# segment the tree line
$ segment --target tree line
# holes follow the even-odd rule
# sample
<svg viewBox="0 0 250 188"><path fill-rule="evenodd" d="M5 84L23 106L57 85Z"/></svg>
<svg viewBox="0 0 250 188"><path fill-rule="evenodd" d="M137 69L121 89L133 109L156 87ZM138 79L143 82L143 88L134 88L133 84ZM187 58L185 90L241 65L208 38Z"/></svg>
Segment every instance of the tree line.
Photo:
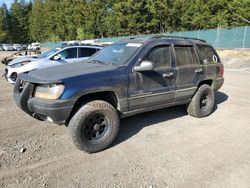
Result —
<svg viewBox="0 0 250 188"><path fill-rule="evenodd" d="M24 0L14 0L9 10L3 2L0 8L0 42L4 42L27 43L33 41L45 42L46 41L60 41L77 39L81 40L85 39L107 37L114 37L132 35L148 34L177 31L182 31L204 29L220 27L230 27L247 25L246 20L250 20L250 4L249 0L158 0L126 0L122 1L116 0L35 0L28 2Z"/></svg>

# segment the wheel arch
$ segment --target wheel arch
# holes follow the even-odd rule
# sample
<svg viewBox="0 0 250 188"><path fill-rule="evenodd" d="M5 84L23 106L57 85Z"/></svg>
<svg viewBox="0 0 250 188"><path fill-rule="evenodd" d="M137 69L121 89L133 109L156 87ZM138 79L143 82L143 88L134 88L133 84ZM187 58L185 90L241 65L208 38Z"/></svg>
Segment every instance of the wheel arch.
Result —
<svg viewBox="0 0 250 188"><path fill-rule="evenodd" d="M201 86L205 84L206 84L213 88L213 80L211 79L206 79L208 80L203 80L198 84L196 89L192 97L193 99L193 97Z"/></svg>
<svg viewBox="0 0 250 188"><path fill-rule="evenodd" d="M197 89L202 85L206 84L210 86L214 85L213 84L213 80L212 79L208 79L206 80L202 80L198 85Z"/></svg>
<svg viewBox="0 0 250 188"><path fill-rule="evenodd" d="M66 126L67 126L70 120L73 116L79 109L80 108L85 104L90 101L97 100L101 100L105 101L109 103L116 109L119 111L120 107L118 98L117 94L113 91L100 91L98 92L93 92L85 94L79 97L78 98L75 102L71 112L68 118L67 117Z"/></svg>

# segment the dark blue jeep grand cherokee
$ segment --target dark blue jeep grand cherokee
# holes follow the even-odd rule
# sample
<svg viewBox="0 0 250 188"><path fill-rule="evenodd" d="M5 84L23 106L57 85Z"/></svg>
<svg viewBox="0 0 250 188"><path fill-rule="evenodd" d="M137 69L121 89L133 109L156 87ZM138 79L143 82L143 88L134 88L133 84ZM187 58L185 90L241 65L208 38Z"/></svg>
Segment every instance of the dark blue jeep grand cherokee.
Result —
<svg viewBox="0 0 250 188"><path fill-rule="evenodd" d="M222 85L224 80L223 76L224 68L216 51L208 44L202 40L186 38L158 36L146 40L132 39L116 43L105 48L93 56L86 62L72 64L68 64L31 72L28 74L23 74L19 76L16 82L14 90L14 98L18 106L24 111L35 118L41 120L46 120L60 124L65 124L68 128L72 139L78 149L91 153L100 151L108 147L114 140L118 134L120 118L144 112L176 105L187 104L187 110L190 115L197 117L203 117L209 115L212 111L214 104L214 91L217 91Z"/></svg>

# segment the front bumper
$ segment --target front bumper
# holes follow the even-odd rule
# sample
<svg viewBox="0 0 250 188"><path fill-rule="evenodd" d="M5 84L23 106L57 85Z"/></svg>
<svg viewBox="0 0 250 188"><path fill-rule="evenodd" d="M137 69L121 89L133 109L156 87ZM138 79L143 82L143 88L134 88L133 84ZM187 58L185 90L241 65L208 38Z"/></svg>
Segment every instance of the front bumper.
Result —
<svg viewBox="0 0 250 188"><path fill-rule="evenodd" d="M17 105L25 112L31 116L37 119L42 121L47 119L57 124L64 124L70 115L71 112L73 108L74 102L73 100L55 100L43 99L35 97L32 96L35 88L35 84L28 82L24 82L19 79L17 79L17 80L14 87L14 99Z"/></svg>

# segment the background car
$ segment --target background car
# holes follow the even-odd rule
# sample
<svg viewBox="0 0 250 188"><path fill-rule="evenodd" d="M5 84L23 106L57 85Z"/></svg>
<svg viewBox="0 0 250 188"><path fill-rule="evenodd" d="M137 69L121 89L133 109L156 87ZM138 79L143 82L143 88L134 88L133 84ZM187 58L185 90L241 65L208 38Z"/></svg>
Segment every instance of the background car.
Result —
<svg viewBox="0 0 250 188"><path fill-rule="evenodd" d="M30 50L40 50L40 48L41 48L39 43L30 43L32 44L28 45L27 49Z"/></svg>
<svg viewBox="0 0 250 188"><path fill-rule="evenodd" d="M75 46L82 45L77 41L65 41L61 43L60 46L60 47L64 48L62 47L71 46Z"/></svg>
<svg viewBox="0 0 250 188"><path fill-rule="evenodd" d="M2 46L2 50L5 51L13 51L14 50L13 45L9 44L3 44Z"/></svg>
<svg viewBox="0 0 250 188"><path fill-rule="evenodd" d="M19 44L13 44L13 48L15 51L19 51L23 49L23 47Z"/></svg>
<svg viewBox="0 0 250 188"><path fill-rule="evenodd" d="M67 46L69 47L61 48L55 48L51 49L36 57L30 57L26 56L17 58L10 62L6 67L4 75L7 80L11 83L15 83L18 74L23 73L27 73L33 70L41 69L44 68L63 64L68 63L76 63L81 62L87 59L98 51L103 48L100 46Z"/></svg>

